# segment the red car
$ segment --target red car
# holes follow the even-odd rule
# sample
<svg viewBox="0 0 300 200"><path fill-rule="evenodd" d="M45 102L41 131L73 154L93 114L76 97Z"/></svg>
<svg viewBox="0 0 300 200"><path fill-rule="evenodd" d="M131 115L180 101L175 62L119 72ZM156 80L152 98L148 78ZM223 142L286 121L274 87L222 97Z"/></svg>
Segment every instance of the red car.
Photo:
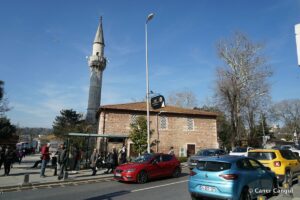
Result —
<svg viewBox="0 0 300 200"><path fill-rule="evenodd" d="M114 179L121 181L127 181L141 183L146 183L149 179L153 179L163 177L169 177L167 176L178 177L181 173L181 167L179 162L174 155L164 154L144 154L144 155L137 157L134 161L129 163L123 164L117 167L114 172Z"/></svg>

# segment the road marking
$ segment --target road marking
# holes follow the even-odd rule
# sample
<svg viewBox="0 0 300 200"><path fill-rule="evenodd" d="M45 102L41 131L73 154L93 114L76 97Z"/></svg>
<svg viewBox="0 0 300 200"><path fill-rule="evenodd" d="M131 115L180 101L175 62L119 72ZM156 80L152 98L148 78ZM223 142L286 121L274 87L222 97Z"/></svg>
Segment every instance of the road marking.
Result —
<svg viewBox="0 0 300 200"><path fill-rule="evenodd" d="M180 181L166 184L154 186L152 187L144 188L130 191L133 193L133 192L137 192L145 190L148 190L160 187L164 187L167 186L181 183L188 182L188 180L182 180L184 181Z"/></svg>

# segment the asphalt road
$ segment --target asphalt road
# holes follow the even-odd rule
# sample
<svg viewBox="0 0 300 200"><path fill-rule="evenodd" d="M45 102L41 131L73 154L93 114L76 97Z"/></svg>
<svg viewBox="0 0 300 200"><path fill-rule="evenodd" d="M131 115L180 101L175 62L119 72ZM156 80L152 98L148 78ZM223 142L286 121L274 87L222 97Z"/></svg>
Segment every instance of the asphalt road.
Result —
<svg viewBox="0 0 300 200"><path fill-rule="evenodd" d="M182 177L176 178L171 178L158 180L149 182L145 184L125 183L114 181L104 182L89 184L78 185L68 186L61 186L53 188L48 188L33 190L27 190L15 192L11 192L0 194L0 199L6 199L10 200L14 199L31 200L38 200L42 199L53 200L63 200L68 199L75 200L79 199L92 200L130 200L134 199L153 200L153 199L160 200L165 200L169 199L176 200L181 200L190 199L190 197L187 186L188 180L188 173L183 173Z"/></svg>
<svg viewBox="0 0 300 200"><path fill-rule="evenodd" d="M51 200L64 200L68 199L73 200L131 200L139 199L148 200L190 200L187 184L188 184L188 169L185 169L181 177L177 178L170 178L152 181L145 184L125 183L115 181L111 181L92 183L82 183L78 184L45 186L38 189L21 191L0 193L0 200L12 200L16 199L29 200L38 200L42 199ZM292 190L293 196L280 194L269 199L273 200L289 200L300 197L300 185L295 184Z"/></svg>

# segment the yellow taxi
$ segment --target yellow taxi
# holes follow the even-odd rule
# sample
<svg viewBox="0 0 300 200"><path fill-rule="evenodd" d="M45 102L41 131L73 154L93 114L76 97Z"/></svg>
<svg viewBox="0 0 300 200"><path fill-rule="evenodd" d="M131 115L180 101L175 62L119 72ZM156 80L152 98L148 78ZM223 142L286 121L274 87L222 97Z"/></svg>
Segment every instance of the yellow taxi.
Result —
<svg viewBox="0 0 300 200"><path fill-rule="evenodd" d="M248 151L248 157L253 158L257 160L263 164L266 167L270 168L276 175L279 183L282 184L284 181L289 184L292 184L293 178L297 177L299 175L300 169L300 161L299 159L292 151L288 150L266 149L257 149L253 150Z"/></svg>

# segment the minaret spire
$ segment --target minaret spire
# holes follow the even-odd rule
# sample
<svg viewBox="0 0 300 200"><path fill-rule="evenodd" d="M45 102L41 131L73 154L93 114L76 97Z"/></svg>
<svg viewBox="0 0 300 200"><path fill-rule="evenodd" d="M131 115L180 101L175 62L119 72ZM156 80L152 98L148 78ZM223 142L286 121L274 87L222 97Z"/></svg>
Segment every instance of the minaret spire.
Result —
<svg viewBox="0 0 300 200"><path fill-rule="evenodd" d="M98 43L104 45L105 47L104 38L103 32L102 21L102 16L100 16L100 20L98 28L95 36L94 43Z"/></svg>
<svg viewBox="0 0 300 200"><path fill-rule="evenodd" d="M89 95L88 106L87 110L86 121L96 127L97 123L96 115L98 110L100 106L101 100L102 78L103 71L105 70L106 64L106 59L104 56L104 40L102 22L102 17L100 17L100 21L97 30L95 38L93 43L92 54L88 59L88 66L89 64L91 74L90 75L90 80Z"/></svg>

